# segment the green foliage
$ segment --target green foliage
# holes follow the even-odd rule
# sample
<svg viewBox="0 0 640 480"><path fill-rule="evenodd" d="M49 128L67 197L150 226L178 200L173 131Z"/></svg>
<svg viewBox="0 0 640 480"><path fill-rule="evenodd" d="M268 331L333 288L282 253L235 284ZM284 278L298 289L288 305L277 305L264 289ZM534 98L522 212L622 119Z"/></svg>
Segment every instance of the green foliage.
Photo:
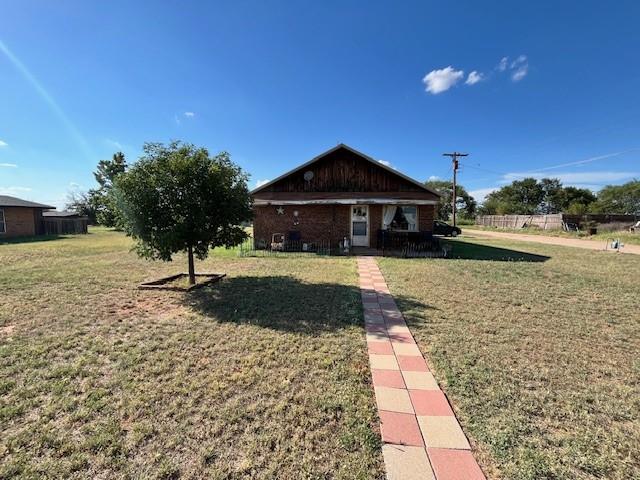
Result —
<svg viewBox="0 0 640 480"><path fill-rule="evenodd" d="M96 170L93 175L100 186L96 189L91 189L87 192L76 192L69 194L66 209L73 211L79 214L88 216L91 223L103 225L109 227L121 228L122 223L113 193L113 184L116 178L127 170L127 164L123 152L118 152L113 155L111 160L100 160Z"/></svg>
<svg viewBox="0 0 640 480"><path fill-rule="evenodd" d="M507 214L549 214L565 212L570 213L585 213L597 198L590 190L576 187L563 187L562 183L557 179L542 178L539 182L534 178L526 178L522 180L517 180L489 194L480 209L480 213L489 215L494 214L500 215Z"/></svg>
<svg viewBox="0 0 640 480"><path fill-rule="evenodd" d="M438 219L448 221L452 213L452 182L445 180L431 180L424 183L426 186L436 191L442 195L438 208ZM477 207L477 203L474 198L470 195L462 185L456 185L456 208L458 215L462 218L474 218Z"/></svg>
<svg viewBox="0 0 640 480"><path fill-rule="evenodd" d="M94 176L101 188L110 188L113 184L114 181L117 176L126 171L127 165L124 154L122 152L118 152L113 155L111 160L100 160L98 164L96 172L94 172Z"/></svg>
<svg viewBox="0 0 640 480"><path fill-rule="evenodd" d="M544 191L542 185L538 183L535 178L526 178L522 180L517 180L488 195L483 205L483 210L485 213L494 212L497 214L532 214L537 213L544 198Z"/></svg>
<svg viewBox="0 0 640 480"><path fill-rule="evenodd" d="M605 187L599 192L597 201L592 206L591 211L598 213L621 214L627 214L640 215L640 180L634 180L621 185L609 185Z"/></svg>
<svg viewBox="0 0 640 480"><path fill-rule="evenodd" d="M247 236L240 223L251 219L251 203L248 191L246 174L230 160L229 154L225 152L211 157L206 149L178 142L173 142L168 145L157 143L145 143L143 157L128 171L118 176L114 185L115 199L121 212L125 231L137 241L136 250L139 255L145 258L171 261L173 254L192 249L196 256L203 261L208 255L209 249L221 246L232 247L242 242Z"/></svg>

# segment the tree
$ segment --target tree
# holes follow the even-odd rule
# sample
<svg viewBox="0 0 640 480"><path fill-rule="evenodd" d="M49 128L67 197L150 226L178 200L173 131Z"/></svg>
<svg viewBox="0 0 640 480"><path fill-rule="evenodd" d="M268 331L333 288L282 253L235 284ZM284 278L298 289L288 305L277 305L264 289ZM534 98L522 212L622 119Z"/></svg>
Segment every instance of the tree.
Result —
<svg viewBox="0 0 640 480"><path fill-rule="evenodd" d="M609 185L604 187L598 194L597 200L592 206L591 210L598 213L621 214L640 215L640 180L633 180L622 185Z"/></svg>
<svg viewBox="0 0 640 480"><path fill-rule="evenodd" d="M121 228L121 222L113 193L113 184L116 178L127 170L127 165L125 157L122 152L118 152L113 155L111 160L100 160L96 170L93 175L100 186L96 189L91 189L87 192L83 193L79 192L72 192L68 194L68 198L67 209L83 215L87 215L92 223L97 223L109 227Z"/></svg>
<svg viewBox="0 0 640 480"><path fill-rule="evenodd" d="M552 214L564 212L573 213L586 212L596 199L595 195L588 189L573 187L563 187L559 179L542 178L539 182L532 178L526 178L519 181L517 180L489 194L486 198L480 210L484 214Z"/></svg>
<svg viewBox="0 0 640 480"><path fill-rule="evenodd" d="M116 177L127 170L127 165L125 157L122 152L117 152L113 155L111 160L100 160L98 164L96 172L94 172L94 176L101 189L110 189Z"/></svg>
<svg viewBox="0 0 640 480"><path fill-rule="evenodd" d="M538 212L545 195L542 185L534 178L524 178L526 179L513 181L512 184L504 186L498 190L490 193L487 197L483 205L483 213L488 214L534 214Z"/></svg>
<svg viewBox="0 0 640 480"><path fill-rule="evenodd" d="M111 160L100 160L96 170L94 176L99 185L98 190L90 190L89 193L93 198L93 202L97 207L96 217L99 224L109 227L121 228L122 224L112 189L114 182L118 176L126 172L128 166L123 152L117 152L113 155Z"/></svg>
<svg viewBox="0 0 640 480"><path fill-rule="evenodd" d="M542 190L542 200L538 208L539 213L544 214L553 214L562 212L566 205L566 198L565 191L559 179L554 179L544 178L540 180L540 186Z"/></svg>
<svg viewBox="0 0 640 480"><path fill-rule="evenodd" d="M224 152L212 157L205 148L197 148L190 144L173 142L168 145L157 143L148 143L143 146L144 156L125 173L119 174L114 183L115 198L121 213L126 233L136 240L136 251L141 257L171 261L173 254L183 251L187 253L189 266L189 284L195 284L194 254L203 261L208 255L209 249L220 246L231 247L240 243L248 236L240 224L250 219L252 214L246 174L230 160L229 154Z"/></svg>
<svg viewBox="0 0 640 480"><path fill-rule="evenodd" d="M598 199L591 190L583 188L569 186L564 188L565 200L565 204L564 208L567 208L572 205L582 205L586 208Z"/></svg>
<svg viewBox="0 0 640 480"><path fill-rule="evenodd" d="M95 203L95 199L91 192L70 191L67 196L67 202L65 206L65 210L72 211L79 215L88 216L90 224L95 224L97 220L97 209L98 207Z"/></svg>
<svg viewBox="0 0 640 480"><path fill-rule="evenodd" d="M438 207L438 218L442 220L448 220L452 214L452 182L444 180L431 180L424 183L426 186L436 191L442 195ZM475 200L466 190L462 185L456 185L456 209L459 215L464 218L474 218L476 212L477 204Z"/></svg>

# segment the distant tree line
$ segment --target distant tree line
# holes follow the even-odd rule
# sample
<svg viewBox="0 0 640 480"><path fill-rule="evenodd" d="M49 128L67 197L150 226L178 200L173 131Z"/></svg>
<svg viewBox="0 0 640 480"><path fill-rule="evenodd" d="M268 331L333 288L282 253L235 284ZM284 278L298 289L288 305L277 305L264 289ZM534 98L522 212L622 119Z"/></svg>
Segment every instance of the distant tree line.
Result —
<svg viewBox="0 0 640 480"><path fill-rule="evenodd" d="M487 215L522 214L543 214L566 213L580 215L589 213L625 214L640 215L640 180L634 180L622 185L608 185L595 194L589 189L570 186L563 186L559 179L545 178L538 180L534 178L525 178L521 180L516 180L487 195L481 207L461 184L456 187L456 209L461 218L473 219L476 214ZM424 182L426 186L442 194L438 211L438 219L448 220L452 212L452 182L444 180Z"/></svg>
<svg viewBox="0 0 640 480"><path fill-rule="evenodd" d="M544 214L565 213L581 215L587 213L630 214L640 215L640 180L634 180L622 185L610 185L605 187L596 194L588 189L562 185L559 179L545 178L538 180L531 178L519 179L489 194L479 209L479 214Z"/></svg>

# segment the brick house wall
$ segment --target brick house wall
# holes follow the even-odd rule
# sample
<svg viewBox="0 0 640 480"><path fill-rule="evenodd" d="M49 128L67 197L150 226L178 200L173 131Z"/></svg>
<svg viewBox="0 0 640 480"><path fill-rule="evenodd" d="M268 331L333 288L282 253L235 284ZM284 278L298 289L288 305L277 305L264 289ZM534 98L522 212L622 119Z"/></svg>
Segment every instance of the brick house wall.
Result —
<svg viewBox="0 0 640 480"><path fill-rule="evenodd" d="M351 207L347 205L293 205L282 206L285 213L281 215L277 213L278 206L272 205L270 206L254 206L254 215L253 238L259 243L270 244L273 233L281 233L286 235L291 231L299 231L301 235L301 242L329 241L334 246L345 237L350 238L350 221ZM383 205L369 205L370 246L375 246L378 232L382 226ZM432 231L435 214L435 205L418 205L418 222L420 231ZM297 210L298 216L293 215Z"/></svg>
<svg viewBox="0 0 640 480"><path fill-rule="evenodd" d="M270 243L272 234L277 233L287 234L291 231L299 231L301 235L301 242L307 242L328 241L335 245L345 237L350 237L350 207L346 205L310 205L282 206L285 213L281 215L277 213L277 206L254 206L254 218L253 235L256 242L263 242ZM298 211L297 217L293 214Z"/></svg>
<svg viewBox="0 0 640 480"><path fill-rule="evenodd" d="M419 231L433 231L433 227L434 221L436 214L436 205L418 205L418 227Z"/></svg>
<svg viewBox="0 0 640 480"><path fill-rule="evenodd" d="M0 234L0 239L5 238L9 238L25 236L32 236L41 233L41 227L42 211L41 209L22 207L1 207L0 210L4 211L5 226L6 232Z"/></svg>

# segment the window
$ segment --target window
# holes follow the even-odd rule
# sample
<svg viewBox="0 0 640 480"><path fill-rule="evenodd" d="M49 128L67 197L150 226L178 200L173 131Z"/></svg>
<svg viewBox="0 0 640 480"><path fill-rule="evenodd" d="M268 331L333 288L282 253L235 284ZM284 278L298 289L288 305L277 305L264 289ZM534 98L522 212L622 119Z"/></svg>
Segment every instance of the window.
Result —
<svg viewBox="0 0 640 480"><path fill-rule="evenodd" d="M362 222L354 221L352 225L352 230L354 231L351 233L355 236L366 236L367 234L367 222Z"/></svg>
<svg viewBox="0 0 640 480"><path fill-rule="evenodd" d="M4 210L2 209L0 209L0 233L6 233L6 225L5 221Z"/></svg>
<svg viewBox="0 0 640 480"><path fill-rule="evenodd" d="M385 206L383 213L383 228L395 231L418 231L417 212L417 207L413 205L407 206Z"/></svg>

